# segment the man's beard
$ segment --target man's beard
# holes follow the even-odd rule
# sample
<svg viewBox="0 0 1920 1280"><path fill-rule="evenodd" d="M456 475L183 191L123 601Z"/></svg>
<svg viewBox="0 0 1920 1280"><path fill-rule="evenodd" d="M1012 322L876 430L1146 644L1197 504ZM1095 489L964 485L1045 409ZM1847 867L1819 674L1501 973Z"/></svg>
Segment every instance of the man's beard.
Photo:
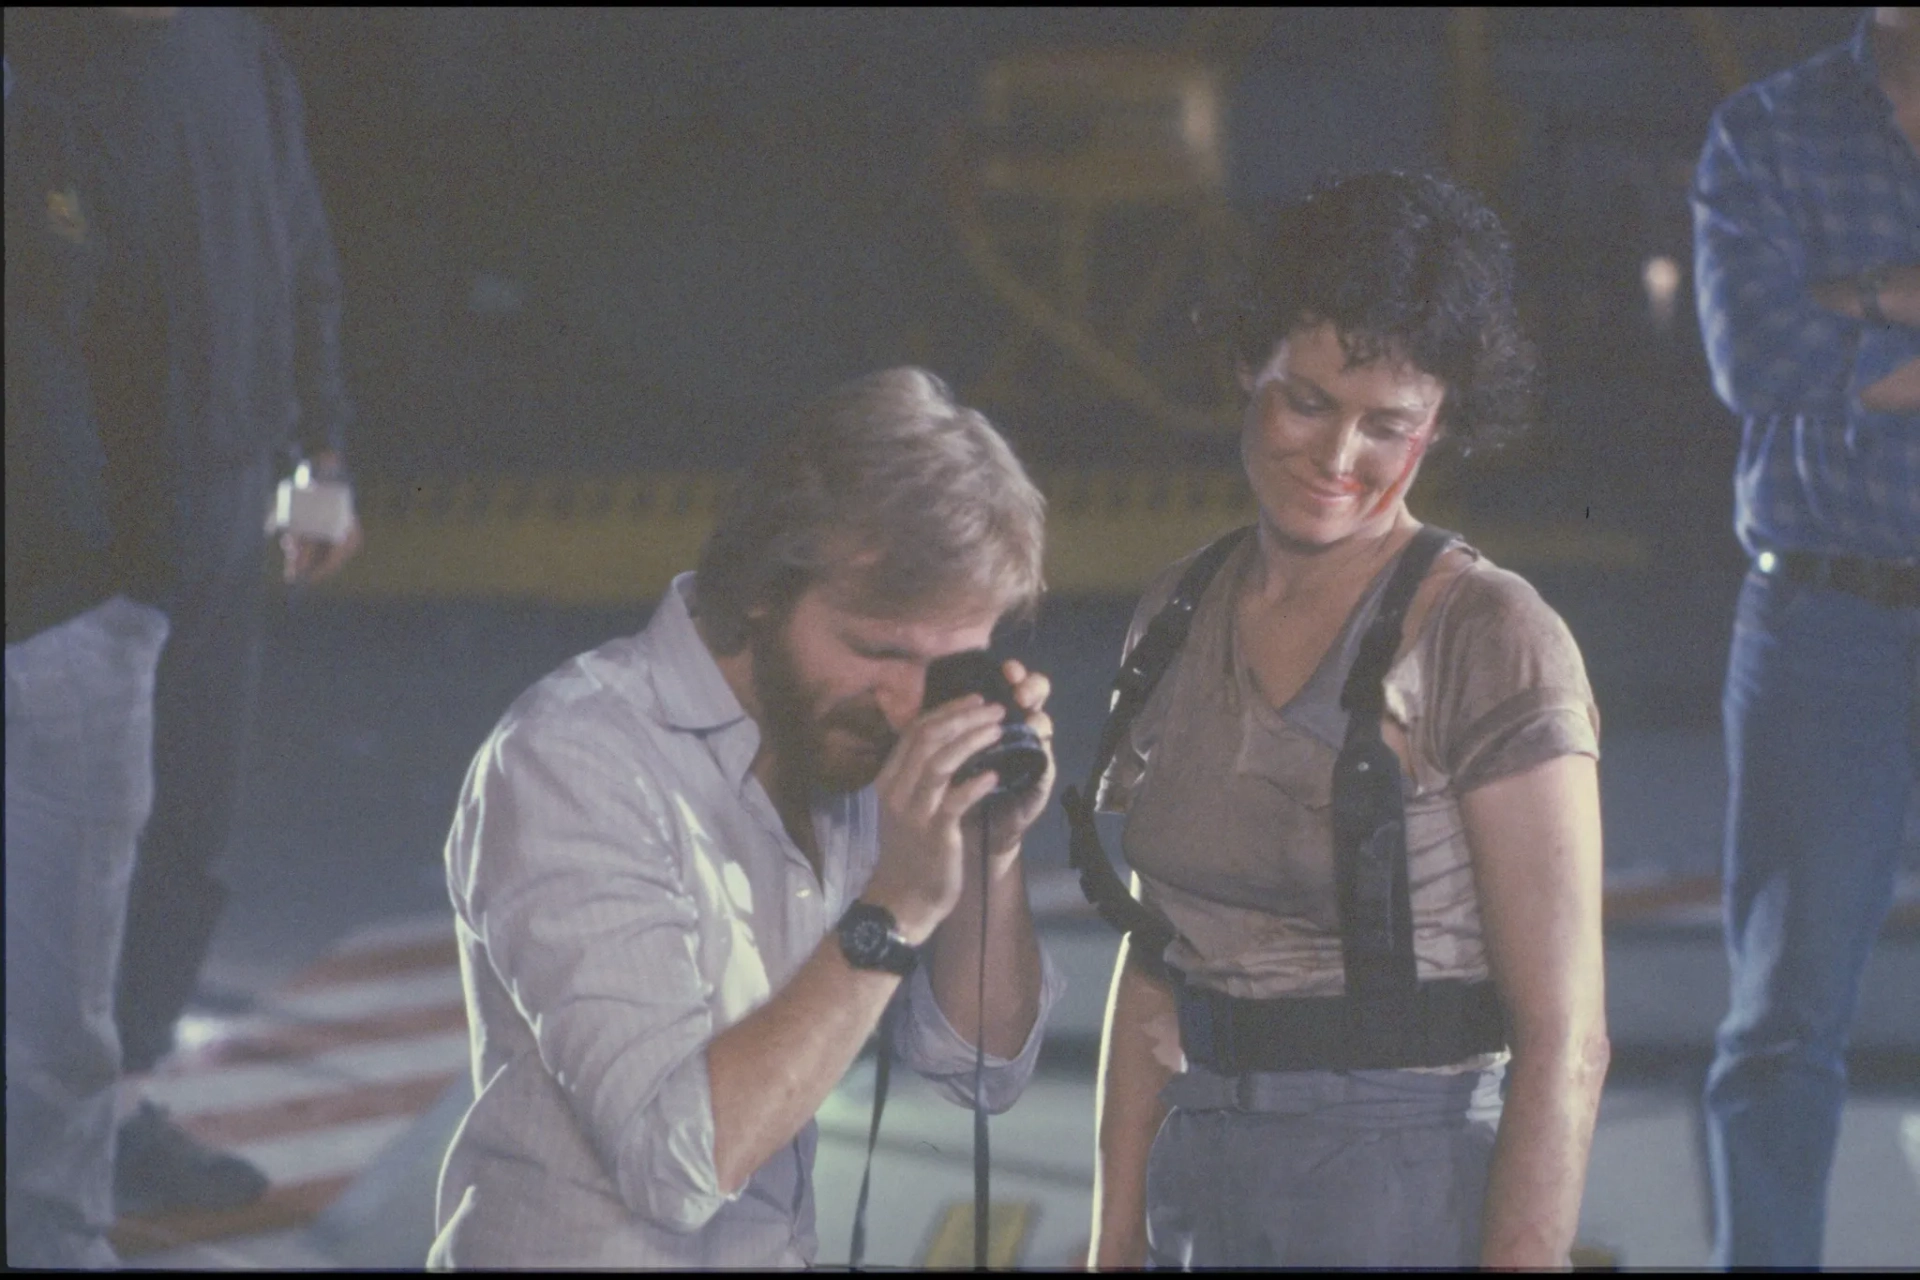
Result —
<svg viewBox="0 0 1920 1280"><path fill-rule="evenodd" d="M754 689L764 720L759 729L771 745L784 785L837 793L857 791L872 783L898 738L875 703L844 703L819 711L793 661L783 624L756 626L751 637ZM850 735L865 750L848 751L844 741Z"/></svg>

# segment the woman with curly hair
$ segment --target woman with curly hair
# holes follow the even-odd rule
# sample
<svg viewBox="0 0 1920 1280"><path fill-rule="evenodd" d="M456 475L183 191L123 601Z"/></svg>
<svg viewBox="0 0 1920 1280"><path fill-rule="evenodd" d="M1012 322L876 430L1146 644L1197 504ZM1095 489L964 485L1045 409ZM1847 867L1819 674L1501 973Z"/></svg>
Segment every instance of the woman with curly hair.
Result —
<svg viewBox="0 0 1920 1280"><path fill-rule="evenodd" d="M1135 717L1109 734L1097 807L1126 814L1124 849L1140 904L1165 930L1135 928L1116 965L1102 1050L1093 1266L1566 1266L1608 1052L1603 1010L1596 712L1579 651L1563 622L1524 580L1409 513L1406 496L1430 447L1476 450L1522 427L1533 363L1513 308L1511 251L1496 217L1467 193L1435 177L1375 173L1344 180L1289 208L1255 269L1256 297L1234 326L1246 406L1241 457L1259 509L1256 526L1194 570L1199 553L1168 568L1144 595L1128 638L1129 655L1171 598L1193 602L1184 639Z"/></svg>

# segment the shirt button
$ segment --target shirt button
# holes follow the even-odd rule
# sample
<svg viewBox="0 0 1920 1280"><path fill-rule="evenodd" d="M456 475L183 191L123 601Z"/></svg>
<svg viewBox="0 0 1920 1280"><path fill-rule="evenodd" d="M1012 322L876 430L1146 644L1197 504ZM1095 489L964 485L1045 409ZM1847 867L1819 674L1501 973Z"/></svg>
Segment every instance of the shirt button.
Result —
<svg viewBox="0 0 1920 1280"><path fill-rule="evenodd" d="M811 896L811 890L806 887L802 887L797 890L797 897L804 899Z"/></svg>

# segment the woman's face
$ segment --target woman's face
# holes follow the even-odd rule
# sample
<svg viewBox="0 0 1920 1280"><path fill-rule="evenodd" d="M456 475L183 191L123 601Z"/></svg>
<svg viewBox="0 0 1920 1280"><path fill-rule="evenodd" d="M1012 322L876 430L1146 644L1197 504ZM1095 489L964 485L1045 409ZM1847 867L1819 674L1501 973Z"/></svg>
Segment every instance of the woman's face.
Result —
<svg viewBox="0 0 1920 1280"><path fill-rule="evenodd" d="M1390 353L1370 363L1349 367L1334 326L1326 323L1298 330L1277 345L1264 367L1242 374L1250 398L1242 434L1242 456L1249 481L1270 530L1295 543L1327 547L1360 533L1384 531L1397 517L1426 450L1434 438L1445 389L1441 382Z"/></svg>

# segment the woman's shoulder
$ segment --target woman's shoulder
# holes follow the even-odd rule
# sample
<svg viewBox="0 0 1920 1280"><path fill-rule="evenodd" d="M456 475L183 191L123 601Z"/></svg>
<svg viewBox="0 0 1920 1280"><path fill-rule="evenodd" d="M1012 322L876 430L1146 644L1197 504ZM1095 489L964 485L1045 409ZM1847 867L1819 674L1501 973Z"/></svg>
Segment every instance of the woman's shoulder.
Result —
<svg viewBox="0 0 1920 1280"><path fill-rule="evenodd" d="M1530 582L1473 551L1470 563L1461 568L1437 608L1419 664L1430 682L1426 694L1434 756L1442 771L1463 791L1561 754L1598 754L1599 714L1579 647L1565 621Z"/></svg>
<svg viewBox="0 0 1920 1280"><path fill-rule="evenodd" d="M1478 550L1464 543L1442 561L1438 572L1447 576L1440 586L1433 628L1435 639L1444 643L1447 637L1485 643L1497 639L1510 643L1573 644L1572 636L1563 619L1526 577L1498 565Z"/></svg>
<svg viewBox="0 0 1920 1280"><path fill-rule="evenodd" d="M1424 637L1436 692L1446 701L1459 701L1461 711L1477 712L1522 692L1553 701L1591 704L1591 690L1581 649L1566 622L1530 581L1469 548L1469 559L1444 588Z"/></svg>
<svg viewBox="0 0 1920 1280"><path fill-rule="evenodd" d="M1223 539L1238 535L1242 531L1236 530L1196 548L1167 565L1152 576L1137 603L1129 626L1127 643L1130 648L1144 632L1155 616L1168 604L1181 581L1198 560ZM1241 536L1238 543L1212 576L1216 581L1235 557L1245 553L1245 544L1251 540Z"/></svg>

